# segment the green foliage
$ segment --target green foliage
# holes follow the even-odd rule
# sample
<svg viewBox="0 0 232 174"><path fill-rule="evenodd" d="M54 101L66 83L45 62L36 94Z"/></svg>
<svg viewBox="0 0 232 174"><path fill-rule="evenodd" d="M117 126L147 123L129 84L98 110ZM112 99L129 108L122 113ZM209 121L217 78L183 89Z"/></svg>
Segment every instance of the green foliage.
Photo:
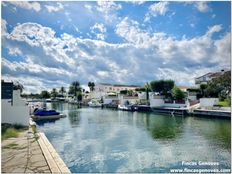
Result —
<svg viewBox="0 0 232 174"><path fill-rule="evenodd" d="M28 126L24 126L20 124L14 124L2 123L1 126L1 133L4 134L5 133L7 129L11 128L15 129L19 131L27 130L28 128Z"/></svg>
<svg viewBox="0 0 232 174"><path fill-rule="evenodd" d="M202 96L205 96L205 92L207 87L207 84L201 84L200 87L201 92Z"/></svg>
<svg viewBox="0 0 232 174"><path fill-rule="evenodd" d="M193 92L200 93L202 91L198 88L188 88L187 91L189 92Z"/></svg>
<svg viewBox="0 0 232 174"><path fill-rule="evenodd" d="M34 134L38 132L37 131L36 125L32 125L31 127Z"/></svg>
<svg viewBox="0 0 232 174"><path fill-rule="evenodd" d="M223 107L230 107L230 103L226 100L222 101L218 101L220 102L218 104Z"/></svg>
<svg viewBox="0 0 232 174"><path fill-rule="evenodd" d="M24 86L18 82L17 82L13 84L13 88L14 90L18 90L19 89L21 93L22 93L22 92L24 88Z"/></svg>
<svg viewBox="0 0 232 174"><path fill-rule="evenodd" d="M78 101L82 101L82 94L83 93L79 92L78 91L77 96Z"/></svg>
<svg viewBox="0 0 232 174"><path fill-rule="evenodd" d="M54 88L53 88L51 92L51 96L52 98L56 98L58 94L57 90Z"/></svg>
<svg viewBox="0 0 232 174"><path fill-rule="evenodd" d="M172 95L175 100L183 100L185 97L185 93L184 92L180 90L181 89L175 86L172 90Z"/></svg>
<svg viewBox="0 0 232 174"><path fill-rule="evenodd" d="M69 88L69 94L74 94L72 95L77 96L77 92L80 92L81 90L80 83L77 81L73 81L75 82L72 82Z"/></svg>
<svg viewBox="0 0 232 174"><path fill-rule="evenodd" d="M126 95L128 90L122 90L121 89L120 94L122 94Z"/></svg>
<svg viewBox="0 0 232 174"><path fill-rule="evenodd" d="M150 83L150 87L153 92L158 92L163 95L167 96L171 91L174 86L174 81L172 80L160 80L156 81L151 81Z"/></svg>
<svg viewBox="0 0 232 174"><path fill-rule="evenodd" d="M66 92L64 87L62 86L59 91L62 95Z"/></svg>
<svg viewBox="0 0 232 174"><path fill-rule="evenodd" d="M231 90L231 73L229 70L222 75L216 78L215 78L208 82L207 88L205 89L205 93L207 97L220 97L221 95L221 99L222 99L229 95L229 94Z"/></svg>
<svg viewBox="0 0 232 174"><path fill-rule="evenodd" d="M143 87L140 88L136 88L135 91L144 92L147 90Z"/></svg>
<svg viewBox="0 0 232 174"><path fill-rule="evenodd" d="M88 82L88 86L91 92L92 90L93 92L95 85L95 83L93 82Z"/></svg>
<svg viewBox="0 0 232 174"><path fill-rule="evenodd" d="M18 131L14 128L7 128L3 134L2 135L2 139L4 140L5 139L14 137L18 137Z"/></svg>
<svg viewBox="0 0 232 174"><path fill-rule="evenodd" d="M50 98L50 93L48 91L44 90L45 91L41 91L40 95L40 99L41 98L45 99Z"/></svg>
<svg viewBox="0 0 232 174"><path fill-rule="evenodd" d="M134 94L135 93L131 90L122 90L121 89L120 94L123 94L129 96L133 96Z"/></svg>

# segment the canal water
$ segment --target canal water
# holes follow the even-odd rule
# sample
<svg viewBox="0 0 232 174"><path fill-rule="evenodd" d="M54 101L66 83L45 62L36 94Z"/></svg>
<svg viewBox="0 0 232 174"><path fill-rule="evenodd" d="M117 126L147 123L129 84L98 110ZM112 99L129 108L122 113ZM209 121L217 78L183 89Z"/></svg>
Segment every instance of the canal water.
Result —
<svg viewBox="0 0 232 174"><path fill-rule="evenodd" d="M38 129L46 134L47 137L69 168L71 172L79 173L92 172L169 172L173 169L182 169L186 168L195 169L230 169L231 165L231 125L230 120L210 118L190 117L163 115L152 113L142 113L96 108L77 108L77 106L64 103L49 103L46 107L55 109L67 115L67 117L55 121L38 123Z"/></svg>

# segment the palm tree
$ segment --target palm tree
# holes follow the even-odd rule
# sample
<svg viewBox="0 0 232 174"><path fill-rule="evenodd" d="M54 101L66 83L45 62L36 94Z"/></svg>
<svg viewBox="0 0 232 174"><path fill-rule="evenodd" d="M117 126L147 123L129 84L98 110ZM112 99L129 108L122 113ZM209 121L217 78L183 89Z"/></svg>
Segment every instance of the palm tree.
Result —
<svg viewBox="0 0 232 174"><path fill-rule="evenodd" d="M144 87L146 90L146 95L147 105L149 102L148 103L149 100L149 92L150 88L151 88L149 83L147 82L144 86Z"/></svg>
<svg viewBox="0 0 232 174"><path fill-rule="evenodd" d="M58 97L57 96L57 93L56 88L53 88L51 92L51 96L54 98Z"/></svg>
<svg viewBox="0 0 232 174"><path fill-rule="evenodd" d="M69 88L69 92L70 94L74 94L75 98L77 96L77 92L81 92L81 90L80 83L78 81L74 81L74 83L73 81Z"/></svg>
<svg viewBox="0 0 232 174"><path fill-rule="evenodd" d="M90 90L90 92L94 90L95 85L94 82L88 82L88 86Z"/></svg>
<svg viewBox="0 0 232 174"><path fill-rule="evenodd" d="M63 86L60 88L60 92L62 95L62 97L65 92L66 92L64 87Z"/></svg>
<svg viewBox="0 0 232 174"><path fill-rule="evenodd" d="M14 90L18 90L19 88L21 94L24 88L24 86L18 82L17 82L13 84L13 88Z"/></svg>

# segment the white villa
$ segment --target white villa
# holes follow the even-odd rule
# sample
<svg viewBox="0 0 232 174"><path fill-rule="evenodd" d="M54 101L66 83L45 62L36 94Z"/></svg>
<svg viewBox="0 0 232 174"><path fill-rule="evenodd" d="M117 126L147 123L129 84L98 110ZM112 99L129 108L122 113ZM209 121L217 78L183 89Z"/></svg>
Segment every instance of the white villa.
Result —
<svg viewBox="0 0 232 174"><path fill-rule="evenodd" d="M2 117L2 123L18 124L26 126L28 126L29 120L29 107L27 106L25 101L23 100L22 99L20 95L20 90L13 90L13 82L6 82L2 81L1 83L2 87L1 105L2 109L1 113Z"/></svg>
<svg viewBox="0 0 232 174"><path fill-rule="evenodd" d="M122 85L112 84L104 83L100 83L95 85L94 90L91 95L91 98L99 98L107 96L112 96L116 95L120 93L120 91L125 90L130 90L134 91L136 88L140 88L140 86L132 85Z"/></svg>
<svg viewBox="0 0 232 174"><path fill-rule="evenodd" d="M219 72L213 72L215 73L211 72L210 72L206 74L199 77L195 78L195 83L196 85L207 84L208 81L212 80L212 79L220 76L224 74L225 72L226 71L222 70Z"/></svg>

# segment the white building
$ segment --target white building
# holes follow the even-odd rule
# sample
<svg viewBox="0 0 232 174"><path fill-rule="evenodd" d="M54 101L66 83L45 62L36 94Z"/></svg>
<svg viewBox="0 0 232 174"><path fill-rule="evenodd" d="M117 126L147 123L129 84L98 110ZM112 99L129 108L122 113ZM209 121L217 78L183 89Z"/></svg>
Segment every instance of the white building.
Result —
<svg viewBox="0 0 232 174"><path fill-rule="evenodd" d="M29 116L29 108L26 104L26 103L20 96L20 90L13 90L13 83L11 82L6 82L2 81L2 94L1 105L2 109L1 113L2 117L2 123L17 124L28 126L30 114Z"/></svg>
<svg viewBox="0 0 232 174"><path fill-rule="evenodd" d="M207 84L208 82L208 81L212 80L212 79L220 76L224 74L225 72L226 71L222 70L219 72L213 72L215 73L211 72L210 72L206 74L199 77L195 78L195 83L196 85Z"/></svg>
<svg viewBox="0 0 232 174"><path fill-rule="evenodd" d="M133 92L136 88L140 88L140 86L132 85L120 85L104 83L100 83L95 85L94 90L95 91L91 92L91 98L100 98L106 96L110 93L112 94L113 93L118 94L121 92L119 91L126 90L133 90Z"/></svg>

